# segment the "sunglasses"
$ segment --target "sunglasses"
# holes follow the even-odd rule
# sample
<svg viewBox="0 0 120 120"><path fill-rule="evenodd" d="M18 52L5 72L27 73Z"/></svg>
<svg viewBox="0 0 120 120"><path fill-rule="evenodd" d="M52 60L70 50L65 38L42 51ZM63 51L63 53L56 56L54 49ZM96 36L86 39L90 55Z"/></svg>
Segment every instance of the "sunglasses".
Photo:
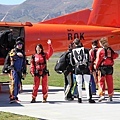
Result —
<svg viewBox="0 0 120 120"><path fill-rule="evenodd" d="M20 43L16 45L21 46L24 45Z"/></svg>

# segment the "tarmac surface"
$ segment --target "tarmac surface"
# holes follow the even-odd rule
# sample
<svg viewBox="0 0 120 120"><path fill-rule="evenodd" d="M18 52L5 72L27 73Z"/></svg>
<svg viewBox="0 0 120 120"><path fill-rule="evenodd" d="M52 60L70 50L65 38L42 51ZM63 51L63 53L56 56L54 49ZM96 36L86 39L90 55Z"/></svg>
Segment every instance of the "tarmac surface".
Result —
<svg viewBox="0 0 120 120"><path fill-rule="evenodd" d="M83 101L82 103L78 103L76 98L72 101L68 101L64 100L64 92L62 87L53 87L49 86L48 99L47 103L42 103L42 97L41 86L39 89L38 95L36 100L38 101L35 103L30 103L31 100L32 88L34 86L30 85L23 85L23 92L18 95L20 101L22 102L18 103L14 103L10 104L9 101L9 94L7 93L0 93L0 111L9 112L22 115L25 115L38 118L40 120L120 120L120 93L116 92L115 93L113 97L113 101L112 102L108 102L107 99L107 92L106 95L106 99L101 102L98 102L98 95L93 95L93 99L97 102L93 104L88 103L87 99L86 98L86 94L84 90L83 91Z"/></svg>

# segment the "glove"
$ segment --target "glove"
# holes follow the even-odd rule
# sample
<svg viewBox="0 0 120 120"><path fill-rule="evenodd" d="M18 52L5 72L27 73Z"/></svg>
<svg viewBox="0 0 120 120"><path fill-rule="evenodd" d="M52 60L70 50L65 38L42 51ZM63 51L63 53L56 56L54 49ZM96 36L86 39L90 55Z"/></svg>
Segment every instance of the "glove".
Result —
<svg viewBox="0 0 120 120"><path fill-rule="evenodd" d="M51 40L49 38L47 42L50 46L51 44Z"/></svg>

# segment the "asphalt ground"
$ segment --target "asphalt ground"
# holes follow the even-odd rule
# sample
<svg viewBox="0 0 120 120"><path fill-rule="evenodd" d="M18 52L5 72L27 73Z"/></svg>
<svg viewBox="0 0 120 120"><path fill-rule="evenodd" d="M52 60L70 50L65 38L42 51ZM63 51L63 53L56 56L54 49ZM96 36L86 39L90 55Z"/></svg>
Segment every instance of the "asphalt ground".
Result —
<svg viewBox="0 0 120 120"><path fill-rule="evenodd" d="M107 99L107 91L106 94L106 99L101 102L98 102L98 95L93 95L93 99L97 102L93 104L88 103L88 102L86 98L86 94L84 90L83 91L83 101L82 103L78 103L76 98L72 101L66 101L64 98L64 92L62 87L55 87L49 86L48 98L46 103L42 103L42 97L41 86L39 89L38 95L36 100L38 101L35 103L30 103L32 94L32 85L23 85L23 92L18 95L19 99L22 102L18 103L14 103L10 104L9 101L9 94L7 93L0 93L0 111L8 112L17 114L31 116L31 117L35 117L41 120L120 120L120 93L116 91L113 97L113 101L112 102L108 102Z"/></svg>

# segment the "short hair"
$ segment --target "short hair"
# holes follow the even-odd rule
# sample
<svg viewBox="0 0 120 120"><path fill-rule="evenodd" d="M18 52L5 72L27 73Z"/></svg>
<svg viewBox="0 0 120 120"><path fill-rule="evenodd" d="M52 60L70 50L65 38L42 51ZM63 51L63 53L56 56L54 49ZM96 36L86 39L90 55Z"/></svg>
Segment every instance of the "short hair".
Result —
<svg viewBox="0 0 120 120"><path fill-rule="evenodd" d="M75 38L73 43L78 46L79 44L80 46L80 41L77 37L76 40Z"/></svg>
<svg viewBox="0 0 120 120"><path fill-rule="evenodd" d="M102 37L104 38L101 38L99 42L102 46L107 47L108 47L108 38L106 37Z"/></svg>
<svg viewBox="0 0 120 120"><path fill-rule="evenodd" d="M92 43L92 45L97 46L98 46L98 40L94 40Z"/></svg>

